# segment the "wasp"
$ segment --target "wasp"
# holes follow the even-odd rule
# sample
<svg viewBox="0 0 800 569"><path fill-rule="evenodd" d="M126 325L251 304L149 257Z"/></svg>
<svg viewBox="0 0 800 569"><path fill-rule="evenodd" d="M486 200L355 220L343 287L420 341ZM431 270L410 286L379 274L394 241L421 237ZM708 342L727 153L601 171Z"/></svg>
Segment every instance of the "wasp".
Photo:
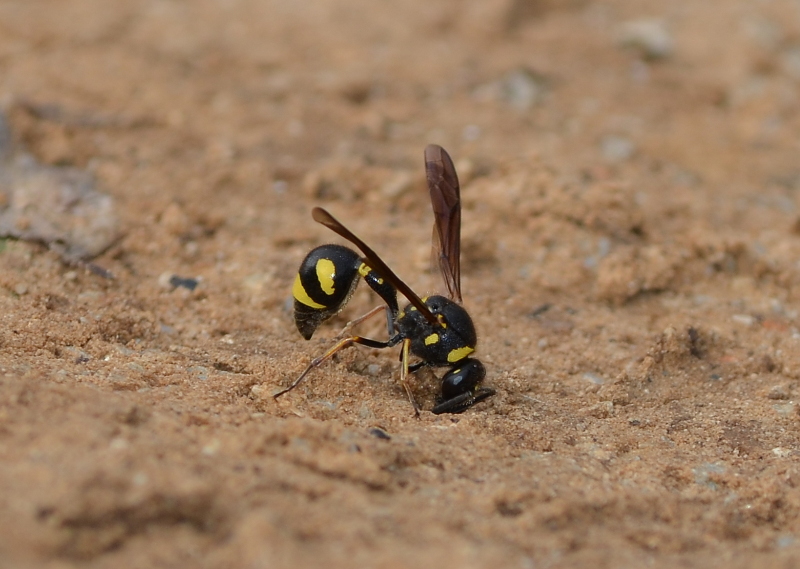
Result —
<svg viewBox="0 0 800 569"><path fill-rule="evenodd" d="M441 378L441 393L432 413L460 413L477 403L495 394L495 390L481 385L487 373L482 363L472 356L476 348L477 336L471 317L463 307L460 280L460 237L461 215L460 185L452 159L442 147L430 144L424 151L426 174L434 216L434 257L444 281L448 294L420 297L392 271L373 250L324 209L317 207L312 210L312 218L358 247L364 257L345 246L329 244L313 249L302 262L293 286L295 324L303 337L308 340L319 326L344 308L362 279L385 303L350 324L356 324L382 310L386 311L389 340L383 341L357 336L350 336L340 340L322 355L312 360L301 374L289 386L273 395L277 398L295 388L314 369L342 350L355 344L381 349L400 345L400 381L418 417L420 410L407 382L408 375L426 366L450 368ZM400 309L397 298L399 293L408 300L408 305ZM411 363L411 355L419 360Z"/></svg>

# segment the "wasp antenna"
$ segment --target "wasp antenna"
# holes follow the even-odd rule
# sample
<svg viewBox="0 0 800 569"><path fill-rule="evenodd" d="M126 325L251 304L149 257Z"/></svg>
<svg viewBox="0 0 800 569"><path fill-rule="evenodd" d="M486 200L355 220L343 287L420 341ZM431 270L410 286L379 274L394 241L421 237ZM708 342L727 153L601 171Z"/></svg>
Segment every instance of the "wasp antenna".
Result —
<svg viewBox="0 0 800 569"><path fill-rule="evenodd" d="M389 282L418 310L430 323L438 326L439 322L416 293L395 274L372 249L323 208L315 207L312 211L312 216L314 220L330 229L355 245L361 250L372 269Z"/></svg>

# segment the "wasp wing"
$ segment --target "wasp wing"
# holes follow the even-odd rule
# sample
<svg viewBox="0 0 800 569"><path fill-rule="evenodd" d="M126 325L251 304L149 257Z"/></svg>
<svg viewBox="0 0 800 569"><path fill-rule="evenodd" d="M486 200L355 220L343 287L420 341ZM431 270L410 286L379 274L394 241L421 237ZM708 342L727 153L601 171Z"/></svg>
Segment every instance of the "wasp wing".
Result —
<svg viewBox="0 0 800 569"><path fill-rule="evenodd" d="M438 326L439 322L413 290L400 279L380 258L372 249L323 208L315 207L312 211L312 216L314 220L330 229L355 245L362 251L371 268L377 272L380 276L389 282L431 323Z"/></svg>
<svg viewBox="0 0 800 569"><path fill-rule="evenodd" d="M460 242L461 210L460 189L457 175L451 156L439 145L428 145L425 150L425 161L426 175L435 219L433 244L435 261L438 265L450 298L462 303L460 282Z"/></svg>

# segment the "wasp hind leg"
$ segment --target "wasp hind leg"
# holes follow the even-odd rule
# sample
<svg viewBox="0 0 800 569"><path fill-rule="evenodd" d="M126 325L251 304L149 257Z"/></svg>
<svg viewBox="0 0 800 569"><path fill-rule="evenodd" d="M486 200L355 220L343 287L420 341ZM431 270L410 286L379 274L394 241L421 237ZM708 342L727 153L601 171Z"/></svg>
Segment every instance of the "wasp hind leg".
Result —
<svg viewBox="0 0 800 569"><path fill-rule="evenodd" d="M337 339L345 337L351 329L376 315L382 311L387 311L388 307L384 305L379 305L361 316L347 323L342 329L336 337ZM389 315L391 317L390 312Z"/></svg>
<svg viewBox="0 0 800 569"><path fill-rule="evenodd" d="M272 395L275 399L292 390L300 384L310 371L319 366L338 352L354 344L358 344L377 349L382 349L396 345L397 341L393 339L385 342L357 336L352 336L339 341L322 355L312 360L301 374L287 387Z"/></svg>

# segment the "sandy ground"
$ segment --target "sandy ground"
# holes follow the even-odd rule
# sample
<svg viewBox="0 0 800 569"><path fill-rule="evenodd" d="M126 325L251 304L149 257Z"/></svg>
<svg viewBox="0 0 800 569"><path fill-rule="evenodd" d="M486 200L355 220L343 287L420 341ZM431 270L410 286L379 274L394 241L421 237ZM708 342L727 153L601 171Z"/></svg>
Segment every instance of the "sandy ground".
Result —
<svg viewBox="0 0 800 569"><path fill-rule="evenodd" d="M94 262L115 274L110 280L35 243L5 239L0 261L0 566L26 568L115 567L792 567L800 564L800 330L800 161L800 10L791 0L632 1L536 0L379 2L355 0L302 3L285 0L4 0L0 2L0 98L16 143L47 165L86 168L116 203L120 238ZM439 286L429 262L432 217L424 183L422 151L432 141L451 151L463 182L463 296L480 334L479 353L497 395L460 415L413 415L400 385L396 350L351 349L314 372L305 384L276 402L271 396L328 347L344 323L375 306L377 299L362 286L345 312L305 343L294 328L289 300L294 273L307 250L338 238L309 218L312 206L325 206L369 243L421 295ZM425 410L434 406L438 387L433 373L421 372L411 383ZM195 291L168 285L171 274L201 280ZM378 318L358 330L375 338L386 334Z"/></svg>

